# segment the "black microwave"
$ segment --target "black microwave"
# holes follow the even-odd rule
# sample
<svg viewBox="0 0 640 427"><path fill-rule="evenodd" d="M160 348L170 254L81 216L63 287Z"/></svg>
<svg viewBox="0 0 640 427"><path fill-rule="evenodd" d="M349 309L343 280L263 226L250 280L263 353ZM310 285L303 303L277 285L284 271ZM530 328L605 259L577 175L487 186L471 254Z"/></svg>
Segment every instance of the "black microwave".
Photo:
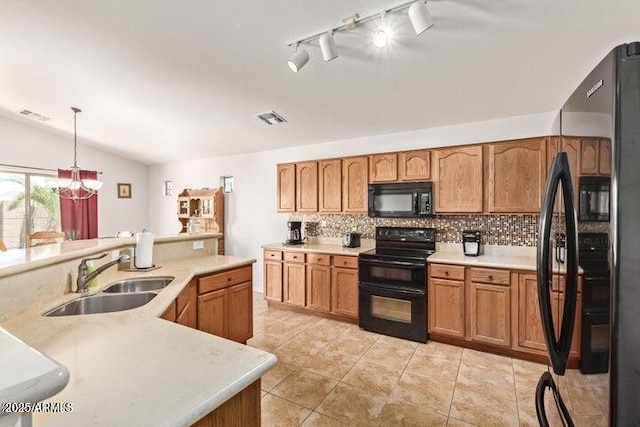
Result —
<svg viewBox="0 0 640 427"><path fill-rule="evenodd" d="M579 211L578 220L588 222L609 222L610 200L610 178L604 176L600 177L594 176L585 176L579 178Z"/></svg>
<svg viewBox="0 0 640 427"><path fill-rule="evenodd" d="M368 217L396 218L416 218L429 217L433 215L433 207L432 182L422 182L420 183L405 183L371 184L368 187Z"/></svg>

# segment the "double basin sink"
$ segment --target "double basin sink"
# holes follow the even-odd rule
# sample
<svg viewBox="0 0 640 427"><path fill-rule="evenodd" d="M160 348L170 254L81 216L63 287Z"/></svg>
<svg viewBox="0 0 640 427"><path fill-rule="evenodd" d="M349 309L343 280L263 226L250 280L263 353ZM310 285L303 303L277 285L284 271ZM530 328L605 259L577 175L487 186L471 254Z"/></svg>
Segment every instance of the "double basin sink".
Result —
<svg viewBox="0 0 640 427"><path fill-rule="evenodd" d="M49 317L104 313L123 311L139 307L151 301L157 294L174 280L174 277L168 276L157 276L153 277L130 278L113 283L97 295L83 297L67 302L44 313L43 315Z"/></svg>

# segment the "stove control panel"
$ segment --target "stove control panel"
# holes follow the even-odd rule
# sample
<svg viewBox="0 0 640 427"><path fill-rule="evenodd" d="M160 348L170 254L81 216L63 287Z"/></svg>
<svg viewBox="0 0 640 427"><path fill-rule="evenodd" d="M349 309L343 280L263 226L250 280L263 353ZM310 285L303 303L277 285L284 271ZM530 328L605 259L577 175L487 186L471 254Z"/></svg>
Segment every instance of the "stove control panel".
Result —
<svg viewBox="0 0 640 427"><path fill-rule="evenodd" d="M376 227L376 240L394 241L401 242L405 241L410 242L431 242L435 243L436 239L436 228L420 228L398 227Z"/></svg>

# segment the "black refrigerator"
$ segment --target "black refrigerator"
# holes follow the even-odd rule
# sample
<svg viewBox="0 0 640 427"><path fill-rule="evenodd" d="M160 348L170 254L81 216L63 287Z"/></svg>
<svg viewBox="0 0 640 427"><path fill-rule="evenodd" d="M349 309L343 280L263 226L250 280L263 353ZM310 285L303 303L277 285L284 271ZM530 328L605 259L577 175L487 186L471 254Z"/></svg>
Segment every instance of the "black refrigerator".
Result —
<svg viewBox="0 0 640 427"><path fill-rule="evenodd" d="M576 161L572 162L563 148L566 141L584 138L594 147L599 167L595 174L610 173L610 210L608 259L610 274L610 292L608 314L608 335L609 361L606 383L609 389L608 420L611 426L640 426L640 41L615 47L582 82L561 109L555 155L550 168L540 219L537 254L539 307L549 355L549 370L542 375L536 390L536 409L540 426L554 425L559 420L566 426L575 426L570 406L566 404L560 379L566 372L575 324L578 289L578 232L577 211L580 199L576 197ZM562 305L552 305L551 284L555 274L566 274L565 299ZM578 156L588 154L583 147ZM582 296L588 290L583 283Z"/></svg>

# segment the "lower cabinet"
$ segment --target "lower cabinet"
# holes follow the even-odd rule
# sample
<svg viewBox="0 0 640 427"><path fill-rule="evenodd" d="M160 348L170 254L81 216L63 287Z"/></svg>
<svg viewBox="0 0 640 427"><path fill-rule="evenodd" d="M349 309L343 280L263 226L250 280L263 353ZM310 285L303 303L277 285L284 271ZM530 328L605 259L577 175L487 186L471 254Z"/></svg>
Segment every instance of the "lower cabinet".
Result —
<svg viewBox="0 0 640 427"><path fill-rule="evenodd" d="M264 249L264 298L270 301L281 302L287 305L303 307L313 311L334 314L354 319L358 319L358 256L345 256L317 253L306 253L302 251L280 251Z"/></svg>
<svg viewBox="0 0 640 427"><path fill-rule="evenodd" d="M504 286L471 282L470 289L470 302L469 306L470 330L470 336L471 340L484 343L509 347L511 342L510 338L511 332L510 318L511 312L510 290L508 286Z"/></svg>
<svg viewBox="0 0 640 427"><path fill-rule="evenodd" d="M546 354L546 346L539 307L538 299L537 278L536 274L519 274L518 293L518 302L517 337L516 347L520 349L529 350L537 350Z"/></svg>
<svg viewBox="0 0 640 427"><path fill-rule="evenodd" d="M243 343L253 336L253 316L252 275L251 265L206 276L200 276L197 280L198 291L197 302L198 311L197 320L198 329L202 331Z"/></svg>
<svg viewBox="0 0 640 427"><path fill-rule="evenodd" d="M188 327L197 328L197 300L196 281L194 278L181 292L178 296L165 311L160 317L163 319L181 324Z"/></svg>
<svg viewBox="0 0 640 427"><path fill-rule="evenodd" d="M465 316L464 281L431 278L428 287L429 307L428 312L430 332L456 337L464 338L465 334Z"/></svg>

